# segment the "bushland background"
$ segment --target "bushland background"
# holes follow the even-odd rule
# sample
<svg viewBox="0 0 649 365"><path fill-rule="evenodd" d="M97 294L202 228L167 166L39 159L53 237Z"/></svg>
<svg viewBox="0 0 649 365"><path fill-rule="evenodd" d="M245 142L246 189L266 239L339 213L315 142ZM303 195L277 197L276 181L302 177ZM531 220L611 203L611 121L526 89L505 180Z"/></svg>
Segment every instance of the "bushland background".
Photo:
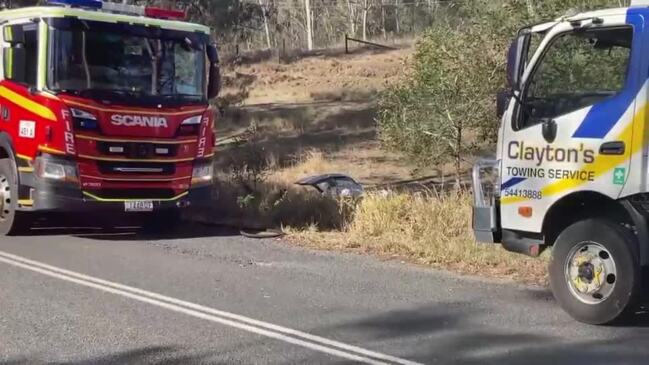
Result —
<svg viewBox="0 0 649 365"><path fill-rule="evenodd" d="M358 251L466 272L540 282L545 280L544 260L533 260L505 253L497 247L475 245L470 228L470 193L466 191L467 171L477 156L493 152L498 122L495 113L495 93L504 88L505 52L519 27L590 9L629 6L625 0L191 0L187 1L131 1L127 2L184 8L191 20L211 26L222 53L225 90L216 102L219 112L215 196L212 208L193 214L192 219L251 228L281 227L290 234L291 242L312 247ZM364 198L334 200L292 183L304 176L335 171L351 175L367 188ZM344 51L345 36L392 46L386 49L352 43L349 54ZM38 3L38 1L0 1L4 7L19 7Z"/></svg>

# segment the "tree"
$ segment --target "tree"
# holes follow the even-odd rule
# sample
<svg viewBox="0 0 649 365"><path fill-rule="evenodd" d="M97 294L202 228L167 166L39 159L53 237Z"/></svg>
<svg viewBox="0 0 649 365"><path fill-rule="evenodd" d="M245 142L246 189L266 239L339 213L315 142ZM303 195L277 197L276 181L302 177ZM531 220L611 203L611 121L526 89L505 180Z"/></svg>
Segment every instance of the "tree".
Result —
<svg viewBox="0 0 649 365"><path fill-rule="evenodd" d="M377 119L381 139L387 147L406 153L422 165L441 165L452 162L455 168L456 179L460 180L463 169L462 163L479 145L495 140L498 123L495 114L495 93L505 88L505 52L510 40L521 26L544 19L552 19L572 8L587 9L622 5L619 0L549 0L531 3L527 0L473 0L454 4L446 3L447 20L437 22L426 32L418 43L412 63L412 72L405 81L388 89L381 97L379 115Z"/></svg>
<svg viewBox="0 0 649 365"><path fill-rule="evenodd" d="M261 2L263 1L261 0L257 0L259 1L259 5L261 9L264 21L265 35L266 33L267 48L269 48L270 49L272 45L271 44L270 32L269 28L267 12L267 6Z"/></svg>
<svg viewBox="0 0 649 365"><path fill-rule="evenodd" d="M313 31L312 12L310 4L310 0L304 0L305 9L306 17L306 24L307 38L308 50L312 50L313 48Z"/></svg>

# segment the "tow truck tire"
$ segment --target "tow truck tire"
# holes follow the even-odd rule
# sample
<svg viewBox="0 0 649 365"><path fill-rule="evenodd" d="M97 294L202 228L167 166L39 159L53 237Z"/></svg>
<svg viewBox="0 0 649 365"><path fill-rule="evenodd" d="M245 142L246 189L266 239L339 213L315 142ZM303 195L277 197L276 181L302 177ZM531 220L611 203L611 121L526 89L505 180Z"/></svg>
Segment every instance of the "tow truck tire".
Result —
<svg viewBox="0 0 649 365"><path fill-rule="evenodd" d="M10 159L0 159L0 235L17 235L23 233L28 229L30 223L25 212L21 212L17 210L18 206L18 181L14 162Z"/></svg>
<svg viewBox="0 0 649 365"><path fill-rule="evenodd" d="M624 318L634 310L641 288L641 270L639 259L637 240L630 230L621 225L602 219L590 219L575 223L562 232L555 243L549 267L550 284L554 295L562 308L575 319L584 323L596 325L610 324Z"/></svg>

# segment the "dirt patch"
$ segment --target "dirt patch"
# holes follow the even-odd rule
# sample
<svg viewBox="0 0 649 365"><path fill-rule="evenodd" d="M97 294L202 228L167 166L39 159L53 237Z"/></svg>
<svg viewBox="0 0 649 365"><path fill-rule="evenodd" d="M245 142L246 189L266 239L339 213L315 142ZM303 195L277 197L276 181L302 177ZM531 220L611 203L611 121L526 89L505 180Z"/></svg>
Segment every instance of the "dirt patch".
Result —
<svg viewBox="0 0 649 365"><path fill-rule="evenodd" d="M226 67L224 96L232 100L237 100L231 95L241 95L242 86L240 80L254 80L244 85L249 92L244 97L240 97L239 102L243 105L293 103L328 100L332 101L347 100L365 100L374 96L376 92L385 88L386 84L397 82L403 75L404 66L412 53L411 47L393 51L331 56L324 55L304 58L288 64L279 64L275 61Z"/></svg>

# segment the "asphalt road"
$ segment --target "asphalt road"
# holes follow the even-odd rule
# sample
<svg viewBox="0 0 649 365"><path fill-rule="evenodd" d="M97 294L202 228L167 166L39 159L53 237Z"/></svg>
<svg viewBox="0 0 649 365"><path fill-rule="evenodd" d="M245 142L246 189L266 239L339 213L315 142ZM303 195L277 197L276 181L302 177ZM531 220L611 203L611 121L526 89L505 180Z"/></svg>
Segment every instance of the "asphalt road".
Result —
<svg viewBox="0 0 649 365"><path fill-rule="evenodd" d="M365 363L376 364L637 364L649 362L649 314L640 313L624 327L591 327L574 322L558 308L546 290L458 276L438 271L356 255L310 251L277 241L246 239L224 229L190 226L180 232L164 235L131 234L121 235L87 235L69 232L0 239L0 364L328 364Z"/></svg>

